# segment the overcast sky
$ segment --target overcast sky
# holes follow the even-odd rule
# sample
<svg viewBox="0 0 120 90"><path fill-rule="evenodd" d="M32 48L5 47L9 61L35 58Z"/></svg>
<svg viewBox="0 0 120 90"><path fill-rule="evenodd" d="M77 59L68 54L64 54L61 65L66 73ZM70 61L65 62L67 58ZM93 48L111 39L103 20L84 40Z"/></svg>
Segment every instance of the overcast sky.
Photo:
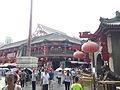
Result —
<svg viewBox="0 0 120 90"><path fill-rule="evenodd" d="M72 36L78 37L79 36L79 32L87 31L91 31L93 33L97 30L100 23L99 20L100 17L108 18L112 18L115 17L115 12L119 10L120 10L120 0L33 0L33 25L32 32L34 32L37 27L37 25L38 23L49 27L57 30L65 32L67 35ZM25 39L28 37L30 9L30 0L0 0L0 42L4 42L7 35L8 36L12 38L14 42L17 41Z"/></svg>

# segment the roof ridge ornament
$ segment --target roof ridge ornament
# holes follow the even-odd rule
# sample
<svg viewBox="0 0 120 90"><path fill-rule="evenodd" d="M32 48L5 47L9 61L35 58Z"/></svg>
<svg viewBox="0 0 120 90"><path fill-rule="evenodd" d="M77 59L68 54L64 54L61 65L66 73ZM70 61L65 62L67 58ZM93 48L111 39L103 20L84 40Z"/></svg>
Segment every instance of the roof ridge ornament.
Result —
<svg viewBox="0 0 120 90"><path fill-rule="evenodd" d="M44 36L48 34L45 30L41 24L38 24L36 30L33 34L33 38L34 37Z"/></svg>
<svg viewBox="0 0 120 90"><path fill-rule="evenodd" d="M116 11L116 16L115 17L110 19L106 18L100 17L99 21L102 23L111 23L115 22L120 21L120 12L118 11Z"/></svg>
<svg viewBox="0 0 120 90"><path fill-rule="evenodd" d="M120 12L118 11L116 11L116 17L120 18Z"/></svg>
<svg viewBox="0 0 120 90"><path fill-rule="evenodd" d="M100 17L99 21L102 22L108 22L106 21L110 19L106 18Z"/></svg>

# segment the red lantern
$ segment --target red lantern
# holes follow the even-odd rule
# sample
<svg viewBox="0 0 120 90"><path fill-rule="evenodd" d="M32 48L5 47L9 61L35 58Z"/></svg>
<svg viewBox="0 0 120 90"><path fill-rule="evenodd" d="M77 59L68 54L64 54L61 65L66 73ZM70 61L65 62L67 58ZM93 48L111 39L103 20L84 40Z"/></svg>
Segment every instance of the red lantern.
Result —
<svg viewBox="0 0 120 90"><path fill-rule="evenodd" d="M86 52L87 53L91 53L95 52L99 50L99 45L97 43L90 41L87 42L82 45L82 51Z"/></svg>
<svg viewBox="0 0 120 90"><path fill-rule="evenodd" d="M81 58L84 56L84 53L78 50L75 52L74 52L73 56L76 58L80 59Z"/></svg>

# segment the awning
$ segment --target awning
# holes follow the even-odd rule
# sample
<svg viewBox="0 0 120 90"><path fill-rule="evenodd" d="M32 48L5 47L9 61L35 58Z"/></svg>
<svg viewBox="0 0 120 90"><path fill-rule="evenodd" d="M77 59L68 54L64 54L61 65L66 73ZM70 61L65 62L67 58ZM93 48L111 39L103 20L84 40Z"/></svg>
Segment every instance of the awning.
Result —
<svg viewBox="0 0 120 90"><path fill-rule="evenodd" d="M68 62L79 64L89 64L86 62L82 62L74 61L70 61Z"/></svg>

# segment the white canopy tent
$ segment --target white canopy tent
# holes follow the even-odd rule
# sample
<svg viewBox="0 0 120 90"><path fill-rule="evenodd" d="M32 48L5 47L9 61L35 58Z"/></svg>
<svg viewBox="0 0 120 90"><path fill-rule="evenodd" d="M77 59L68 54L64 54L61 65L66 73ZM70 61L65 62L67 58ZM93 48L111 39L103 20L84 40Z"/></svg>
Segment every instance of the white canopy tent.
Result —
<svg viewBox="0 0 120 90"><path fill-rule="evenodd" d="M16 67L16 63L7 63L3 64L0 64L0 67L5 68L10 66L13 67L11 66L15 67Z"/></svg>

